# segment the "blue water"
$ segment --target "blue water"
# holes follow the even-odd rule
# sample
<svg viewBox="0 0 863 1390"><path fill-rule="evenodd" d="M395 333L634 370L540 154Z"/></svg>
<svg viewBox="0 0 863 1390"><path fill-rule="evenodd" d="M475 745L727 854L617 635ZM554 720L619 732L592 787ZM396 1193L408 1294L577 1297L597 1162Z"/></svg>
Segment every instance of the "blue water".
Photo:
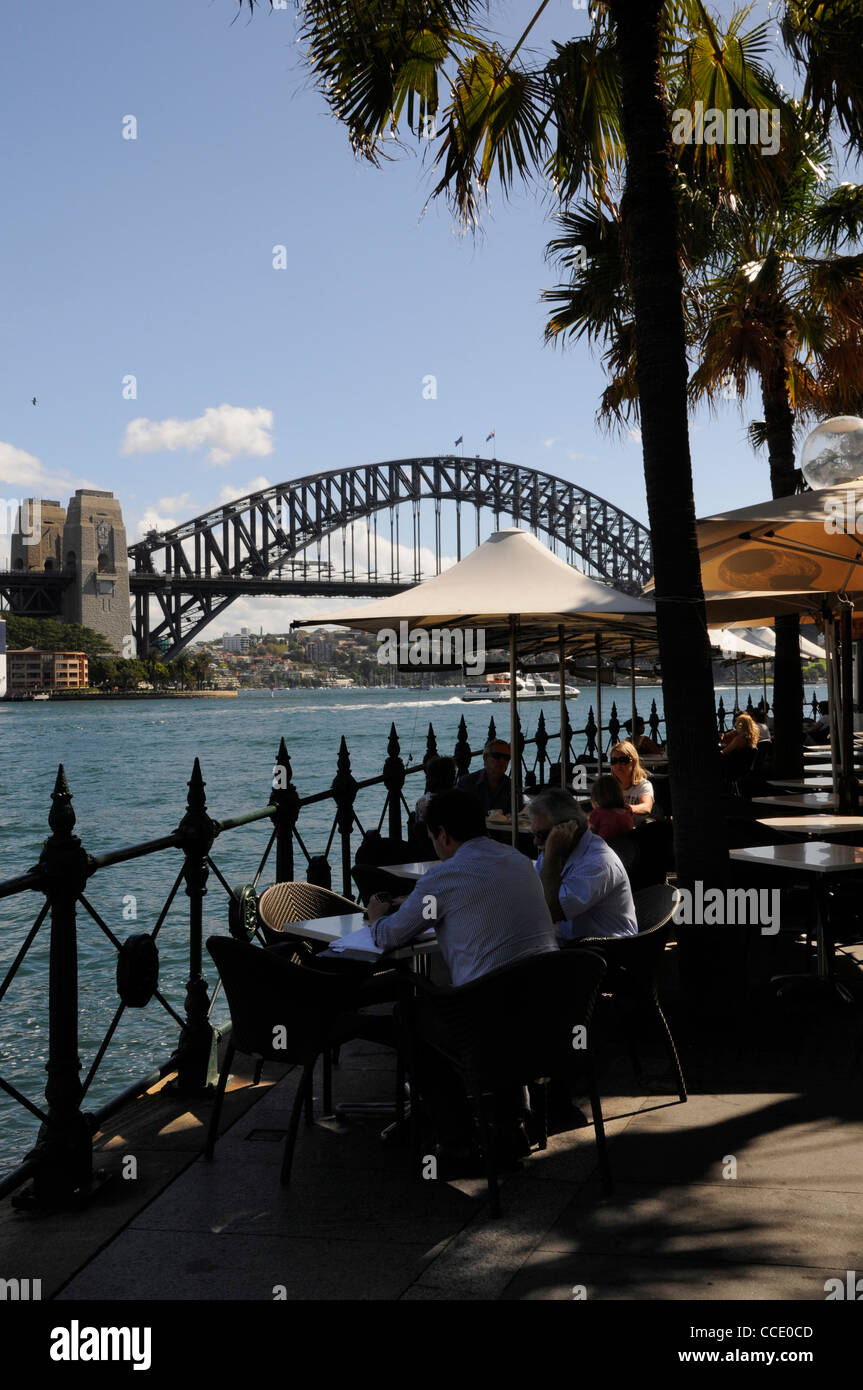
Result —
<svg viewBox="0 0 863 1390"><path fill-rule="evenodd" d="M357 780L381 773L391 723L395 723L406 765L422 764L429 722L433 723L440 753L452 753L462 715L473 749L483 745L492 715L499 732L506 733L509 706L462 702L451 688L428 691L324 691L242 692L237 700L0 704L0 880L26 872L37 860L48 831L47 817L58 763L65 764L77 817L76 831L91 854L168 834L181 820L194 757L200 757L210 814L221 819L267 804L279 738L284 736L301 796L328 788L334 778L340 737L344 734ZM42 1107L47 1053L48 927L45 923L0 1005L0 1075ZM183 861L178 851L170 851L97 872L86 889L87 898L120 940L133 933L150 931ZM126 1010L84 1106L94 1109L164 1059L176 1044L177 1026L154 1001L145 1010ZM79 908L79 1047L84 1076L117 1006L114 949L94 921ZM182 1017L188 961L188 903L181 888L159 937L161 992ZM272 826L266 821L227 833L216 841L212 856L230 885L253 878ZM29 893L0 901L0 977L5 975L42 903L41 895ZM15 1165L35 1140L37 1120L14 1101L0 1092L0 1172ZM298 827L310 854L324 853L334 817L331 801L302 810ZM205 903L204 936L227 931L227 896L212 873ZM382 787L360 791L355 806L364 830L377 827L383 802ZM557 731L557 704L524 703L521 714L525 738L533 736L541 708L550 732ZM568 705L572 728L583 728L595 693L588 689ZM603 691L606 716L616 699L620 720L630 717L628 688ZM662 713L660 688L638 687L638 711L647 718L653 697ZM409 778L404 792L410 806L423 791L422 773ZM341 892L339 844L330 851L334 887ZM260 888L274 880L274 859L263 873ZM296 877L305 878L304 860L296 848ZM205 955L205 978L214 981L213 967ZM554 761L556 740L548 746Z"/></svg>

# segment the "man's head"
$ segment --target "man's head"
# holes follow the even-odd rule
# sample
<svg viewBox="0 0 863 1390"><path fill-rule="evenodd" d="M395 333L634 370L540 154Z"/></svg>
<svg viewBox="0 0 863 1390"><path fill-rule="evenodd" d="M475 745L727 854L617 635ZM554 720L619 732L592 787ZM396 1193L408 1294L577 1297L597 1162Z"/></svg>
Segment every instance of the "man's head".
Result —
<svg viewBox="0 0 863 1390"><path fill-rule="evenodd" d="M426 812L425 824L439 859L445 860L451 857L463 843L471 839L486 836L486 829L484 811L478 798L464 791L453 789L441 793L433 797Z"/></svg>
<svg viewBox="0 0 863 1390"><path fill-rule="evenodd" d="M499 739L490 739L483 748L483 762L487 780L493 786L498 786L505 776L510 757L510 746L506 741Z"/></svg>
<svg viewBox="0 0 863 1390"><path fill-rule="evenodd" d="M588 827L587 818L577 801L570 793L560 788L546 788L531 799L528 812L535 843L542 849L552 828L556 825L566 822L575 822L582 834Z"/></svg>

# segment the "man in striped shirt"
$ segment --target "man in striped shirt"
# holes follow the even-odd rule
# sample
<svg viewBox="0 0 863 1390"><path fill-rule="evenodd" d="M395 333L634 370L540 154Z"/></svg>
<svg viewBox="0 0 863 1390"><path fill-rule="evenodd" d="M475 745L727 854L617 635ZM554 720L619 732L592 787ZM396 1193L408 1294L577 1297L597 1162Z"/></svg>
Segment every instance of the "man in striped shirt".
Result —
<svg viewBox="0 0 863 1390"><path fill-rule="evenodd" d="M520 852L487 837L483 808L476 798L457 789L437 795L429 804L425 822L440 863L421 878L410 895L393 911L386 901L373 896L368 909L372 935L377 947L387 951L406 944L433 926L454 987L465 985L491 971L536 955L559 949L542 886L530 860Z"/></svg>
<svg viewBox="0 0 863 1390"><path fill-rule="evenodd" d="M434 926L442 955L455 988L469 984L492 971L559 948L540 880L527 856L487 837L482 803L457 788L432 798L424 820L441 863L432 868L398 907L374 896L367 909L375 944L386 951L405 944ZM412 1010L415 1080L435 1130L438 1175L444 1177L475 1170L480 1158L471 1133L471 1118L462 1084L445 1058L453 1051L452 1026L446 1010L446 999L427 984L416 996ZM500 1103L498 1118L500 1158L530 1152L520 1114L521 1093Z"/></svg>

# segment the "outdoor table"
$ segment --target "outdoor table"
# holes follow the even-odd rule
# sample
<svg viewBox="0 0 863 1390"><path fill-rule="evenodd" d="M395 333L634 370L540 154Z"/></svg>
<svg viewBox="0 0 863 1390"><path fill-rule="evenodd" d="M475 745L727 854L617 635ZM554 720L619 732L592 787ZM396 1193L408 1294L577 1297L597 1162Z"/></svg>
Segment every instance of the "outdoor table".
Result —
<svg viewBox="0 0 863 1390"><path fill-rule="evenodd" d="M381 871L389 874L394 877L403 878L407 880L417 881L431 869L443 861L436 859L425 861L416 861L408 863L381 866Z"/></svg>
<svg viewBox="0 0 863 1390"><path fill-rule="evenodd" d="M803 778L775 779L767 779L768 785L781 788L785 787L793 790L814 791L833 791L834 783L832 776L808 776Z"/></svg>
<svg viewBox="0 0 863 1390"><path fill-rule="evenodd" d="M833 978L834 953L832 940L828 939L824 906L824 896L833 878L863 871L863 847L833 844L821 841L809 841L777 845L761 846L730 850L730 859L752 866L774 869L798 877L808 877L813 890L816 912L817 976L786 975L773 977L779 983L803 980L829 988L847 1003L853 1002L853 996Z"/></svg>
<svg viewBox="0 0 863 1390"><path fill-rule="evenodd" d="M772 817L757 820L758 824L785 834L798 834L817 837L831 834L859 832L863 839L863 816L844 815L825 813L804 816Z"/></svg>
<svg viewBox="0 0 863 1390"><path fill-rule="evenodd" d="M820 811L828 813L838 811L838 795L832 792L820 791L815 791L800 795L756 797L752 799L754 805L774 807L779 809L802 810L815 813Z"/></svg>
<svg viewBox="0 0 863 1390"><path fill-rule="evenodd" d="M285 937L298 936L305 940L314 940L324 942L329 946L367 924L367 919L362 911L352 912L297 922L286 923L282 930ZM436 937L432 935L384 954L357 949L334 952L329 949L322 953L329 959L341 958L376 963L382 960L398 960L412 958L425 952L438 950Z"/></svg>

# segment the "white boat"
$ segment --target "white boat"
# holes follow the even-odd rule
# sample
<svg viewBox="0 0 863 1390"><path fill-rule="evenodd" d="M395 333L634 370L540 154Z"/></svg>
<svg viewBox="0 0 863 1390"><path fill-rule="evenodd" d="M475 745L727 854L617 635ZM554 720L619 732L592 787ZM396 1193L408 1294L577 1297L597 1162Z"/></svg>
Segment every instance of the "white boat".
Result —
<svg viewBox="0 0 863 1390"><path fill-rule="evenodd" d="M510 682L508 674L491 675L481 682L466 686L460 698L466 702L485 701L499 703L510 702ZM541 675L528 674L516 675L517 701L558 701L560 694L558 680L547 678ZM580 693L580 689L565 683L564 690L566 700L576 699Z"/></svg>

